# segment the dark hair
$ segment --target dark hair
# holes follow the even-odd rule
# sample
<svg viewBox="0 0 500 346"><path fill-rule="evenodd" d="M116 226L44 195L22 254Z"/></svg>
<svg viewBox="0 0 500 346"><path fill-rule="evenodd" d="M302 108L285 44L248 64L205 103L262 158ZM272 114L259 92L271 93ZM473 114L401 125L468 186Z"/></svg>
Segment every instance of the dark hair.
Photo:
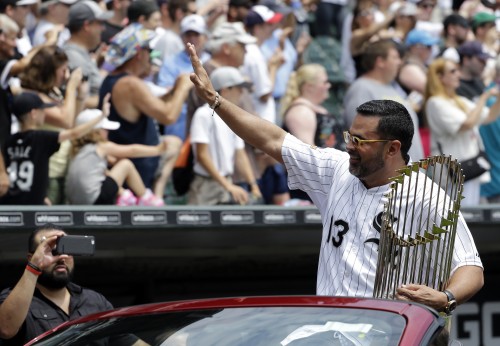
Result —
<svg viewBox="0 0 500 346"><path fill-rule="evenodd" d="M179 8L182 12L187 13L188 11L188 6L190 3L196 1L194 0L169 0L168 3L168 10L169 18L173 21L177 20L176 19L176 12Z"/></svg>
<svg viewBox="0 0 500 346"><path fill-rule="evenodd" d="M414 125L408 110L401 103L390 100L373 100L364 103L357 107L356 110L361 116L375 116L380 117L378 125L377 132L385 139L399 140L401 143L401 153L404 160L407 164L409 161L409 157L408 152L411 146L414 133Z"/></svg>
<svg viewBox="0 0 500 346"><path fill-rule="evenodd" d="M28 241L28 251L29 253L33 253L35 252L38 245L35 239L38 234L43 231L53 230L60 231L64 231L61 227L51 223L47 223L35 229L30 235Z"/></svg>
<svg viewBox="0 0 500 346"><path fill-rule="evenodd" d="M1 1L0 2L0 13L5 13L7 8L7 6L16 7L16 4L17 0L3 0Z"/></svg>
<svg viewBox="0 0 500 346"><path fill-rule="evenodd" d="M443 20L443 36L446 37L448 36L448 30L449 26L453 25L457 25L461 26L465 28L469 28L469 24L466 18L457 13L453 13L449 15Z"/></svg>
<svg viewBox="0 0 500 346"><path fill-rule="evenodd" d="M400 54L398 47L394 41L390 39L383 39L368 44L363 51L361 64L365 71L371 71L375 67L375 63L377 58L381 57L385 59L388 55L390 50L393 49L397 50Z"/></svg>
<svg viewBox="0 0 500 346"><path fill-rule="evenodd" d="M127 16L130 23L138 22L140 16L144 16L147 21L151 15L155 12L159 11L159 8L156 2L147 0L137 0L132 2L127 11Z"/></svg>
<svg viewBox="0 0 500 346"><path fill-rule="evenodd" d="M75 20L71 21L68 21L70 22L66 25L71 34L78 33L84 26L85 22L91 22L91 20Z"/></svg>
<svg viewBox="0 0 500 346"><path fill-rule="evenodd" d="M61 66L68 61L67 55L63 50L56 46L49 46L42 48L35 54L26 68L20 75L21 85L24 88L33 90L45 93L49 93L54 88L56 81L56 70Z"/></svg>

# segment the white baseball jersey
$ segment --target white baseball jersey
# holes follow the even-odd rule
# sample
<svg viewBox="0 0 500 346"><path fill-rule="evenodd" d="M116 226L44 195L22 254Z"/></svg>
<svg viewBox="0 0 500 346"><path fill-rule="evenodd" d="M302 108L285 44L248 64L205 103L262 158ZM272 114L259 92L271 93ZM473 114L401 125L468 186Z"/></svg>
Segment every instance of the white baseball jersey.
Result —
<svg viewBox="0 0 500 346"><path fill-rule="evenodd" d="M385 197L390 188L390 184L367 189L360 180L349 173L349 157L347 153L330 148L317 148L304 143L288 133L282 146L282 156L288 172L289 188L294 189L301 189L307 192L321 213L323 229L317 276L317 295L373 297L373 293L378 256L378 248ZM472 265L483 267L472 237L461 214L458 223L452 262L452 272L461 266ZM417 205L424 204L430 201L414 200Z"/></svg>

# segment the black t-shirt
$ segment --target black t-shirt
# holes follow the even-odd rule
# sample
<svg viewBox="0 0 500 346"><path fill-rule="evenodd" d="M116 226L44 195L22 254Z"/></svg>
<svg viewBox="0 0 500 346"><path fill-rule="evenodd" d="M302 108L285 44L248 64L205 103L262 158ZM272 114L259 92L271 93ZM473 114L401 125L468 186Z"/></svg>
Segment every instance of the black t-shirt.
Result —
<svg viewBox="0 0 500 346"><path fill-rule="evenodd" d="M67 287L71 295L68 315L51 301L42 295L40 291L36 289L25 321L18 333L14 338L7 340L0 339L0 345L22 345L43 333L55 327L64 322L94 313L109 310L113 308L112 304L103 296L95 291L83 288L70 282ZM0 304L7 298L11 291L10 289L5 289L0 294Z"/></svg>
<svg viewBox="0 0 500 346"><path fill-rule="evenodd" d="M476 78L471 80L466 80L460 79L460 85L457 90L457 94L466 98L472 101L475 101L477 97L478 97L484 92L485 88L484 84L480 78Z"/></svg>
<svg viewBox="0 0 500 346"><path fill-rule="evenodd" d="M0 199L0 204L15 205L42 205L47 192L49 175L49 158L58 150L60 145L58 141L59 133L54 131L36 130L23 131L13 135L7 140L2 150L4 157L5 165L9 173L10 182L10 186L7 194Z"/></svg>

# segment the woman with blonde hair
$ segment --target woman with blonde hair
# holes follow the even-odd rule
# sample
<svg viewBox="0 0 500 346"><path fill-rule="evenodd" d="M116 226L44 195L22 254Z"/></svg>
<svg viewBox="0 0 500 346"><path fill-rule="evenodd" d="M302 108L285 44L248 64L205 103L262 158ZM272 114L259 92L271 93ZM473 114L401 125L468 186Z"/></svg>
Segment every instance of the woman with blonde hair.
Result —
<svg viewBox="0 0 500 346"><path fill-rule="evenodd" d="M304 64L289 76L286 93L282 99L281 108L283 111L283 128L296 137L306 143L320 147L334 147L341 150L345 150L345 145L342 138L343 124L343 120L337 119L321 105L328 98L330 86L326 70L322 65L316 64ZM310 200L309 196L304 192L300 190L290 190L290 197L294 200Z"/></svg>
<svg viewBox="0 0 500 346"><path fill-rule="evenodd" d="M478 125L490 123L495 120L500 113L500 100L488 108L486 104L488 98L499 93L497 88L486 90L475 103L456 94L456 90L460 84L460 71L457 64L449 59L438 58L429 66L425 94L425 111L431 134L431 151L433 155L441 154L450 155L461 161L476 157L484 148L478 130ZM480 183L489 181L489 172L465 182L463 194L465 198L461 205L477 205L480 201Z"/></svg>
<svg viewBox="0 0 500 346"><path fill-rule="evenodd" d="M281 108L283 112L282 116L284 129L304 142L321 147L335 147L339 149L345 149L342 137L342 132L343 128L341 120L337 119L321 105L328 98L330 85L326 70L322 65L316 64L304 64L296 71L292 73L289 79L286 92L282 99Z"/></svg>

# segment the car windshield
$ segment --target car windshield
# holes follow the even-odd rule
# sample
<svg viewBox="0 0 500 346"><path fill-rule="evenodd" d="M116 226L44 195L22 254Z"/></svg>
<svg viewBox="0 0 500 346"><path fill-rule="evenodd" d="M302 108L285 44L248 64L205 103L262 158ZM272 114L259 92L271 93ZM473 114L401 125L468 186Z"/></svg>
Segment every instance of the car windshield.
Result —
<svg viewBox="0 0 500 346"><path fill-rule="evenodd" d="M47 339L34 343L39 346L61 345L108 345L112 346L139 345L170 346L246 346L273 345L280 346L329 345L347 346L360 345L397 345L401 337L406 322L403 317L393 313L373 310L342 308L316 307L253 307L243 308L209 309L205 310L153 313L143 315L97 320L71 326L52 335Z"/></svg>

